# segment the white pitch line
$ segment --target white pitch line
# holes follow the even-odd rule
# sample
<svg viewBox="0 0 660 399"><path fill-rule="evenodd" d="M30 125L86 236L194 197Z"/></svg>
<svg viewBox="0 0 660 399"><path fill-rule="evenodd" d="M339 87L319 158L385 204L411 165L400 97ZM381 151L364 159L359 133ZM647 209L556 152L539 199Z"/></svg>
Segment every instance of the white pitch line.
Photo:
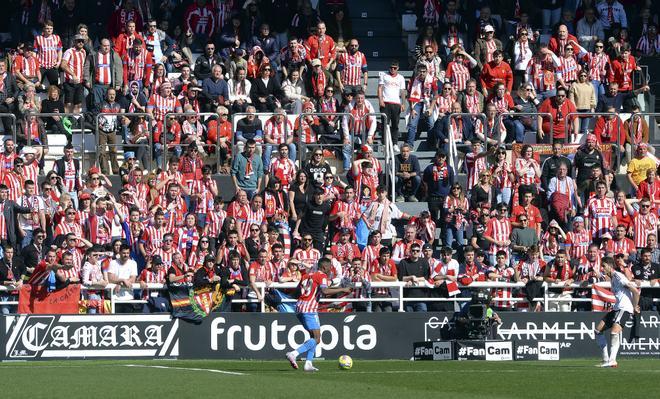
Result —
<svg viewBox="0 0 660 399"><path fill-rule="evenodd" d="M187 371L202 371L214 373L242 376L249 375L244 373L227 371L214 369L196 368L173 367L169 366L147 365L130 364L126 364L125 367L151 368L162 369L167 369Z"/></svg>

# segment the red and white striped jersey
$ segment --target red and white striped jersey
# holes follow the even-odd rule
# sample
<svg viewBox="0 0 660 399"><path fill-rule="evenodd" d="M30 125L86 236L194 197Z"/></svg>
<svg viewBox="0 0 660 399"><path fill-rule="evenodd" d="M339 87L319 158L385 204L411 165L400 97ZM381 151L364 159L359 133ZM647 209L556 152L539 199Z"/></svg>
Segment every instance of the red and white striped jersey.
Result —
<svg viewBox="0 0 660 399"><path fill-rule="evenodd" d="M10 172L5 174L2 180L3 184L7 186L9 190L7 199L16 202L18 198L22 195L23 191L23 184L25 180L24 176L16 174L15 172Z"/></svg>
<svg viewBox="0 0 660 399"><path fill-rule="evenodd" d="M68 82L72 82L75 77L80 83L83 82L83 69L86 56L86 52L84 49L78 50L74 48L70 48L64 52L62 59L63 62L66 62L72 74L65 72L65 80Z"/></svg>
<svg viewBox="0 0 660 399"><path fill-rule="evenodd" d="M368 115L376 113L370 102L365 101L364 105L361 107L357 105L350 107L350 113L352 116L348 124L348 131L352 134L356 135L366 133L369 137L374 134L376 126L376 120L374 115ZM348 119L347 115L344 120Z"/></svg>
<svg viewBox="0 0 660 399"><path fill-rule="evenodd" d="M337 230L344 228L354 229L355 224L360 217L362 213L359 202L357 201L353 201L349 203L343 200L334 202L331 210L330 215L335 215L340 212L344 212L344 215L335 219L334 223Z"/></svg>
<svg viewBox="0 0 660 399"><path fill-rule="evenodd" d="M362 74L367 71L367 61L365 56L362 52L358 51L354 54L349 54L348 52L340 53L337 59L337 66L340 73L340 77L341 81L344 86L356 86L361 85Z"/></svg>
<svg viewBox="0 0 660 399"><path fill-rule="evenodd" d="M470 191L475 185L478 182L479 174L483 171L488 169L485 157L476 158L478 154L471 152L465 155L465 160L467 168L468 173L467 187L467 191Z"/></svg>
<svg viewBox="0 0 660 399"><path fill-rule="evenodd" d="M565 243L566 248L568 254L571 259L578 259L586 255L588 250L589 245L591 242L591 234L587 229L583 229L579 232L575 231L568 232L566 235L567 237Z"/></svg>
<svg viewBox="0 0 660 399"><path fill-rule="evenodd" d="M558 65L556 66L551 55L547 55L544 59L540 59L536 56L532 57L527 67L527 74L534 87L537 92L544 92L550 90L554 90L556 86L556 81L559 77Z"/></svg>
<svg viewBox="0 0 660 399"><path fill-rule="evenodd" d="M34 48L41 67L47 69L51 69L59 67L59 62L58 58L59 52L61 52L63 48L62 42L59 36L54 34L52 34L48 37L41 35L36 36L34 42Z"/></svg>
<svg viewBox="0 0 660 399"><path fill-rule="evenodd" d="M465 100L466 108L465 112L470 113L476 114L481 113L481 103L479 93L475 92L475 93L471 95L466 93L465 96Z"/></svg>
<svg viewBox="0 0 660 399"><path fill-rule="evenodd" d="M4 153L0 153L0 176L5 174L11 172L14 166L14 161L18 156L19 155L14 152L8 155L3 152Z"/></svg>
<svg viewBox="0 0 660 399"><path fill-rule="evenodd" d="M369 262L370 267L368 269L371 274L381 274L387 276L397 276L397 268L395 263L390 259L382 266L377 258ZM390 296L390 288L380 287L378 288L373 288L373 293L377 295Z"/></svg>
<svg viewBox="0 0 660 399"><path fill-rule="evenodd" d="M203 250L201 251L197 251L193 252L188 256L187 261L188 266L194 270L198 270L199 268L203 267L204 260L207 255L213 255L207 250Z"/></svg>
<svg viewBox="0 0 660 399"><path fill-rule="evenodd" d="M660 33L655 38L649 39L648 35L642 36L638 41L635 48L639 52L643 55L647 55L647 56L660 54Z"/></svg>
<svg viewBox="0 0 660 399"><path fill-rule="evenodd" d="M486 50L485 57L486 62L490 62L493 61L493 54L497 49L497 45L495 41L496 40L490 39L492 40L486 40L485 42L486 46Z"/></svg>
<svg viewBox="0 0 660 399"><path fill-rule="evenodd" d="M456 92L462 91L466 89L467 82L470 78L470 72L467 66L463 63L459 63L455 61L451 61L448 65L446 72L445 77L451 83L454 90ZM477 111L469 111L472 112L479 112Z"/></svg>
<svg viewBox="0 0 660 399"><path fill-rule="evenodd" d="M94 75L94 82L103 85L110 85L112 82L111 60L112 54L109 52L106 54L99 52L96 55L96 59Z"/></svg>
<svg viewBox="0 0 660 399"><path fill-rule="evenodd" d="M648 235L652 233L657 235L658 217L656 214L649 212L648 214L644 215L638 212L633 215L633 223L635 247L639 248L646 247L647 243Z"/></svg>
<svg viewBox="0 0 660 399"><path fill-rule="evenodd" d="M578 264L575 271L575 280L580 282L582 281L586 281L600 273L601 269L601 259L597 256L594 261L589 260L585 255L579 259Z"/></svg>
<svg viewBox="0 0 660 399"><path fill-rule="evenodd" d="M170 95L169 97L164 97L159 94L155 93L151 96L146 108L153 110L154 119L159 122L163 122L166 114L180 111L181 107L180 103L174 95Z"/></svg>
<svg viewBox="0 0 660 399"><path fill-rule="evenodd" d="M243 239L247 239L249 236L249 232L251 224L256 224L260 226L264 223L266 223L265 209L261 208L254 210L250 206L241 209L241 210L238 214L234 214L235 219L241 222L241 228L239 233Z"/></svg>
<svg viewBox="0 0 660 399"><path fill-rule="evenodd" d="M400 240L396 242L393 246L391 259L396 263L400 262L400 260L410 257L411 252L410 252L412 244L416 243L420 245L420 248L425 243L421 240L417 239L407 242L405 240Z"/></svg>
<svg viewBox="0 0 660 399"><path fill-rule="evenodd" d="M409 83L408 88L408 100L410 104L416 104L416 103L424 100L429 101L431 100L434 94L438 92L437 80L428 74L425 79L424 82L420 81L418 77L414 77Z"/></svg>
<svg viewBox="0 0 660 399"><path fill-rule="evenodd" d="M167 271L162 266L156 270L152 269L143 269L138 278L138 281L142 281L148 284L165 284L167 277ZM146 300L152 295L150 294L158 295L159 291L155 290L151 292L148 290L142 290L142 299Z"/></svg>
<svg viewBox="0 0 660 399"><path fill-rule="evenodd" d="M493 183L495 187L501 190L505 188L513 188L513 182L511 176L511 167L506 160L504 160L495 164L491 166L490 170L494 180ZM495 172L499 165L500 169L496 174Z"/></svg>
<svg viewBox="0 0 660 399"><path fill-rule="evenodd" d="M589 73L589 79L599 81L605 81L607 76L607 72L609 67L610 61L609 55L604 52L599 54L593 53L588 53L583 57L586 59L588 68L587 69Z"/></svg>
<svg viewBox="0 0 660 399"><path fill-rule="evenodd" d="M585 218L590 218L591 232L593 238L600 238L605 232L610 233L614 227L612 221L616 216L616 209L614 201L609 198L598 199L597 197L592 197L588 202L584 214Z"/></svg>
<svg viewBox="0 0 660 399"><path fill-rule="evenodd" d="M40 65L39 61L37 57L27 57L20 55L15 58L13 65L13 69L14 73L19 72L25 77L29 78L33 78L37 76L37 72L39 71Z"/></svg>
<svg viewBox="0 0 660 399"><path fill-rule="evenodd" d="M489 103L495 105L496 110L498 115L502 113L506 113L507 112L514 107L514 103L512 98L509 94L505 93L506 94L502 97L493 96L488 102Z"/></svg>
<svg viewBox="0 0 660 399"><path fill-rule="evenodd" d="M264 126L264 138L268 137L273 140L277 144L281 144L286 142L288 138L292 136L294 131L293 125L289 119L285 117L282 121L277 121L277 117L272 117L267 120Z"/></svg>
<svg viewBox="0 0 660 399"><path fill-rule="evenodd" d="M156 228L155 226L151 225L145 228L142 236L140 242L144 245L147 256L152 256L155 251L160 248L162 243L163 237L166 233L165 227Z"/></svg>
<svg viewBox="0 0 660 399"><path fill-rule="evenodd" d="M195 34L211 36L216 30L216 15L214 14L214 10L209 4L201 7L193 3L188 9L185 16L185 30L190 29Z"/></svg>
<svg viewBox="0 0 660 399"><path fill-rule="evenodd" d="M212 211L207 212L206 221L207 230L206 235L214 238L218 236L220 232L225 219L226 219L227 215L223 209L218 212Z"/></svg>
<svg viewBox="0 0 660 399"><path fill-rule="evenodd" d="M488 222L484 235L492 238L497 241L508 241L511 234L511 224L509 219L503 218L504 219L491 218ZM509 251L509 246L501 246L491 243L489 250L489 254L494 255L500 250L504 250L508 257Z"/></svg>
<svg viewBox="0 0 660 399"><path fill-rule="evenodd" d="M79 176L76 171L75 166L74 160L72 159L68 161L64 161L64 165L65 169L62 174L63 174L63 184L67 192L71 192L75 191L77 186L81 188L82 184ZM54 167L55 172L59 172L57 168L57 162Z"/></svg>
<svg viewBox="0 0 660 399"><path fill-rule="evenodd" d="M161 248L156 249L152 255L152 256L156 255L160 256L166 269L173 265L173 258L176 253L178 253L174 247L172 247L168 250L163 249L165 248L159 247ZM184 264L184 272L188 270L188 266Z"/></svg>
<svg viewBox="0 0 660 399"><path fill-rule="evenodd" d="M283 158L278 156L272 160L269 170L271 176L277 177L281 182L283 191L288 192L290 183L294 180L296 171L296 166L294 162L288 158Z"/></svg>
<svg viewBox="0 0 660 399"><path fill-rule="evenodd" d="M181 227L176 230L174 237L174 245L176 245L177 250L182 253L186 260L190 253L196 252L199 241L200 236L198 231L196 227L191 228L185 227Z"/></svg>
<svg viewBox="0 0 660 399"><path fill-rule="evenodd" d="M317 126L321 123L318 117L314 116L311 123L305 118L300 117L296 119L294 127L294 133L297 137L302 136L302 142L307 144L316 143L318 140L316 131L311 126ZM334 116L327 115L326 118L330 121L334 120ZM322 109L321 112L327 112Z"/></svg>
<svg viewBox="0 0 660 399"><path fill-rule="evenodd" d="M338 243L332 245L330 250L333 257L337 259L340 263L344 264L351 261L355 258L360 256L360 252L356 244L349 242L344 244Z"/></svg>
<svg viewBox="0 0 660 399"><path fill-rule="evenodd" d="M77 221L70 223L62 221L56 226L54 236L62 235L66 235L72 233L79 237L83 237L83 232L81 224Z"/></svg>
<svg viewBox="0 0 660 399"><path fill-rule="evenodd" d="M496 273L500 275L507 282L511 282L515 276L515 272L514 268L510 267L505 267L504 269L500 269L495 266L493 266L487 269L487 274ZM502 299L511 299L513 296L512 292L512 288L496 288L491 290L491 294L493 298ZM515 302L507 301L495 301L495 305L498 307L504 307L509 308L513 306Z"/></svg>
<svg viewBox="0 0 660 399"><path fill-rule="evenodd" d="M574 57L561 57L560 60L560 69L562 76L564 82L567 83L577 81L578 72L582 69L577 63Z"/></svg>
<svg viewBox="0 0 660 399"><path fill-rule="evenodd" d="M329 283L328 281L328 277L324 272L317 271L317 272L308 274L303 277L300 283L301 293L296 304L296 313L317 313L319 304L318 300L321 294L321 289L327 287Z"/></svg>
<svg viewBox="0 0 660 399"><path fill-rule="evenodd" d="M191 195L200 195L201 199L197 198L194 200L196 204L195 213L200 214L205 214L213 209L214 205L214 198L210 187L215 187L217 193L217 183L211 179L210 181L198 180L193 180L189 182L190 190Z"/></svg>
<svg viewBox="0 0 660 399"><path fill-rule="evenodd" d="M546 266L546 262L542 259L538 258L533 261L526 260L518 262L517 268L521 279L532 279L538 276L543 276Z"/></svg>
<svg viewBox="0 0 660 399"><path fill-rule="evenodd" d="M151 72L153 67L153 62L151 53L147 52L145 48L141 48L137 53L132 47L123 55L122 60L124 77L124 81L128 82L136 80L138 81L142 81L146 84L152 80Z"/></svg>
<svg viewBox="0 0 660 399"><path fill-rule="evenodd" d="M255 277L255 282L260 282L273 281L276 275L276 271L273 266L271 262L268 261L263 265L256 261L250 264L248 272L249 276Z"/></svg>
<svg viewBox="0 0 660 399"><path fill-rule="evenodd" d="M456 97L453 95L446 95L448 96L443 95L436 98L435 104L438 114L443 114L451 112L451 108L452 104L456 101Z"/></svg>
<svg viewBox="0 0 660 399"><path fill-rule="evenodd" d="M311 247L306 250L302 248L299 248L294 251L292 258L300 261L305 267L309 271L316 270L317 263L321 256L320 252L316 248Z"/></svg>
<svg viewBox="0 0 660 399"><path fill-rule="evenodd" d="M90 217L91 213L92 212L88 209L89 210L78 210L76 216L76 220L78 220L82 226L87 225L89 217Z"/></svg>
<svg viewBox="0 0 660 399"><path fill-rule="evenodd" d="M518 179L519 184L524 185L532 185L538 182L538 178L536 175L536 170L533 166L539 167L538 162L532 158L528 160L522 158L517 158L514 167L517 172Z"/></svg>
<svg viewBox="0 0 660 399"><path fill-rule="evenodd" d="M371 245L367 245L362 251L362 264L366 266L372 265L374 261L378 260L380 249L384 246L380 245L375 246Z"/></svg>
<svg viewBox="0 0 660 399"><path fill-rule="evenodd" d="M614 239L609 241L611 245L611 252L616 255L617 254L631 254L636 249L635 244L631 239L624 237L623 239L619 240Z"/></svg>

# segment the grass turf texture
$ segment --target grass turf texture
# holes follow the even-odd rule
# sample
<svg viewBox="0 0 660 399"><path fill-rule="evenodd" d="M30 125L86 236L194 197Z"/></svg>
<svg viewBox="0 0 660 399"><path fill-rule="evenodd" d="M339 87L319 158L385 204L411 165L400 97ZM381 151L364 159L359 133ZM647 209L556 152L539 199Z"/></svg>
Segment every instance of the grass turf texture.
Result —
<svg viewBox="0 0 660 399"><path fill-rule="evenodd" d="M61 361L0 364L1 384L3 397L58 398L149 398L230 397L253 398L321 398L325 397L386 398L546 398L563 399L580 397L639 398L660 397L660 360L621 360L618 369L602 369L594 367L598 360L564 360L557 362L484 362L472 361L456 362L364 361L356 360L351 371L338 370L337 361L318 361L314 363L321 371L312 374L292 370L284 358L282 361L168 361ZM219 371L240 374L226 374Z"/></svg>

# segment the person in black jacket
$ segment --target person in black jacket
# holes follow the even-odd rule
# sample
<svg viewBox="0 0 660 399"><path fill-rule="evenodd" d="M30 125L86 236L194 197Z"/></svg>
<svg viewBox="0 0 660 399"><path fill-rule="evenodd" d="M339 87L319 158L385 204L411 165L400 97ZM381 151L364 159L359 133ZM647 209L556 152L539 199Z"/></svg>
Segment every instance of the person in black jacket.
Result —
<svg viewBox="0 0 660 399"><path fill-rule="evenodd" d="M0 61L0 80L3 80L2 89L0 92L0 113L12 113L16 108L17 99L16 98L18 91L16 80L13 74L7 72L6 60L3 57ZM12 133L11 119L4 117L0 119L0 134Z"/></svg>
<svg viewBox="0 0 660 399"><path fill-rule="evenodd" d="M421 246L415 242L410 245L410 256L401 260L397 269L398 275L398 279L406 283L404 297L419 298L427 298L429 293L427 288L420 288L430 277L430 273L428 260L421 257ZM405 312L427 312L427 302L420 301L405 301Z"/></svg>
<svg viewBox="0 0 660 399"><path fill-rule="evenodd" d="M260 77L253 80L250 92L249 94L253 105L254 105L258 112L273 112L277 107L281 107L281 102L284 97L284 92L276 78L271 76L271 66L268 64L262 64L260 71Z"/></svg>
<svg viewBox="0 0 660 399"><path fill-rule="evenodd" d="M13 247L16 247L17 243L16 228L17 213L27 214L31 213L31 208L21 206L12 201L7 199L9 188L4 184L0 184L0 209L4 209L0 217L4 218L5 231L0 231L0 242L3 244L8 244Z"/></svg>
<svg viewBox="0 0 660 399"><path fill-rule="evenodd" d="M204 54L199 56L196 61L194 67L194 74L196 78L200 82L207 78L210 78L212 74L212 69L214 65L220 65L223 69L223 75L224 73L224 61L215 51L215 45L212 43L206 43Z"/></svg>
<svg viewBox="0 0 660 399"><path fill-rule="evenodd" d="M3 246L4 257L0 261L0 284L7 286L12 286L18 288L22 285L22 276L24 273L25 268L21 258L17 256L14 256L14 248L8 245ZM15 292L9 291L0 293L0 300L3 302L16 300L17 296ZM15 305L9 306L0 306L0 312L3 314L8 314L15 309Z"/></svg>
<svg viewBox="0 0 660 399"><path fill-rule="evenodd" d="M407 143L401 147L401 153L395 157L396 191L396 202L410 201L417 202L416 195L421 183L421 172L419 162L416 156L411 154L413 148ZM404 192L404 188L406 188L407 196L405 200L402 194Z"/></svg>
<svg viewBox="0 0 660 399"><path fill-rule="evenodd" d="M24 270L25 280L31 276L35 268L44 258L48 249L48 245L45 245L46 233L40 228L36 228L33 232L33 238L31 244L21 250L21 254Z"/></svg>
<svg viewBox="0 0 660 399"><path fill-rule="evenodd" d="M221 288L226 291L226 306L223 307L231 308L231 312L239 312L242 310L243 304L239 303L231 303L233 299L243 299L247 298L249 282L248 270L239 253L235 251L231 251L229 255L229 266L220 269L221 283ZM223 311L223 309L219 309L219 311Z"/></svg>

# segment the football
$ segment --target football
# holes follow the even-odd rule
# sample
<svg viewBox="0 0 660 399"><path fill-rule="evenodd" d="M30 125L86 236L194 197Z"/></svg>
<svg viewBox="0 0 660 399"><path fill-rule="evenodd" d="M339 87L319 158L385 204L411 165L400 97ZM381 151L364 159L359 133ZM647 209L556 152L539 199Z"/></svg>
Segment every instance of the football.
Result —
<svg viewBox="0 0 660 399"><path fill-rule="evenodd" d="M347 355L343 355L339 357L338 365L340 369L344 370L348 370L352 368L353 364L352 358Z"/></svg>

